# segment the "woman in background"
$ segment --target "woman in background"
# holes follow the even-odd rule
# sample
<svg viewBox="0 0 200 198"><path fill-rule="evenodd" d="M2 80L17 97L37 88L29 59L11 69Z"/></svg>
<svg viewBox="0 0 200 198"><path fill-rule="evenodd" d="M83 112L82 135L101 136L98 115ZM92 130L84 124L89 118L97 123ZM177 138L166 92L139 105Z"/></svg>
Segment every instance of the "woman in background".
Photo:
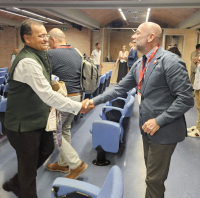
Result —
<svg viewBox="0 0 200 198"><path fill-rule="evenodd" d="M118 61L119 61L119 67L118 74L117 83L119 83L122 79L123 78L126 76L127 72L127 62L128 56L129 54L127 50L126 52L126 45L123 45L122 47L122 51L119 52L118 59L117 58L115 65L113 66L116 66Z"/></svg>
<svg viewBox="0 0 200 198"><path fill-rule="evenodd" d="M172 51L170 52L177 54L180 58L181 56L181 54L179 50L176 46L173 46L169 48L168 51Z"/></svg>

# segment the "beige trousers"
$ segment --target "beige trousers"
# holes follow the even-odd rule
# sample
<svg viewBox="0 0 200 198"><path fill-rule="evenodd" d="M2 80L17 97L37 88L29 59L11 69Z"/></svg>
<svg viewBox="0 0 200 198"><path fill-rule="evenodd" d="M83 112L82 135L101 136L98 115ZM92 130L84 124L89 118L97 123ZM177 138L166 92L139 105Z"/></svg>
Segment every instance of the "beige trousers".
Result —
<svg viewBox="0 0 200 198"><path fill-rule="evenodd" d="M78 154L71 145L71 133L70 128L71 130L71 124L74 118L74 114L73 114L66 112L61 112L62 118L62 144L59 150L60 150L60 154L59 156L58 163L60 166L64 166L68 165L70 169L76 169L81 163L81 161ZM80 96L76 96L68 97L72 100L80 102L81 100L81 96L79 95ZM56 135L54 132L54 141L56 145Z"/></svg>
<svg viewBox="0 0 200 198"><path fill-rule="evenodd" d="M200 131L200 90L195 90L195 102L198 112L198 116L197 125L196 126L199 131Z"/></svg>

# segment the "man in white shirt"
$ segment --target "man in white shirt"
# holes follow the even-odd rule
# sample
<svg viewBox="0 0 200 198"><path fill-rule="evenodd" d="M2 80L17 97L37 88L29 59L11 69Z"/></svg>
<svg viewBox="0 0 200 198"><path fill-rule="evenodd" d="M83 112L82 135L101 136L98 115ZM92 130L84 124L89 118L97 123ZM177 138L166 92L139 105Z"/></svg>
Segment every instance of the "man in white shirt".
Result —
<svg viewBox="0 0 200 198"><path fill-rule="evenodd" d="M101 65L101 49L100 51L101 47L101 44L100 43L96 43L95 45L96 49L92 51L91 58L93 59L94 63L98 70L99 70L99 66Z"/></svg>
<svg viewBox="0 0 200 198"><path fill-rule="evenodd" d="M50 107L54 107L60 111L73 113L75 115L80 111L84 113L86 111L85 106L86 101L79 102L73 101L52 90L51 84L51 67L46 52L48 45L48 38L46 30L42 23L29 19L22 22L20 33L21 38L25 46L16 57L9 73L9 84L7 102L7 106L5 114L5 127L7 130L7 136L10 143L16 152L18 161L18 173L11 179L3 184L3 189L8 192L12 191L17 197L24 198L37 198L36 187L36 181L37 169L48 159L54 148L53 136L52 132L46 132L45 129L49 113ZM85 167L85 163L80 165L80 169Z"/></svg>
<svg viewBox="0 0 200 198"><path fill-rule="evenodd" d="M16 48L15 47L13 54L11 56L11 67L13 63L13 62L15 59L18 53L18 49Z"/></svg>

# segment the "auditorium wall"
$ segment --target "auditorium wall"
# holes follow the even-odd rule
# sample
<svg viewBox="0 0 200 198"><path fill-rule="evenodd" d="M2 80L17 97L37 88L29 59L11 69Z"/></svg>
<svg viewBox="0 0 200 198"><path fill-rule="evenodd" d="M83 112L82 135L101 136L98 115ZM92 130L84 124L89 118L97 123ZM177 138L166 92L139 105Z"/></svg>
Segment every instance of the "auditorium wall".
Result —
<svg viewBox="0 0 200 198"><path fill-rule="evenodd" d="M6 27L6 25L3 30L0 30L0 68L7 67L11 68L11 56L15 47L16 49L18 46L18 32L17 28L10 27Z"/></svg>

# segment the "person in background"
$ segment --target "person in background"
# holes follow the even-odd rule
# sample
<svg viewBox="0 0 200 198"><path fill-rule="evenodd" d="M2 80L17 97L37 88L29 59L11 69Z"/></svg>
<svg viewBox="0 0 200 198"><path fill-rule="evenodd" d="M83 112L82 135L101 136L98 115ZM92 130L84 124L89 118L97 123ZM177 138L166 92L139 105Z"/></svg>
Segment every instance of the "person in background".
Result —
<svg viewBox="0 0 200 198"><path fill-rule="evenodd" d="M188 137L198 137L196 138L200 137L200 56L196 56L198 57L193 57L192 60L194 62L196 69L195 69L196 71L194 81L193 88L194 90L195 104L198 112L198 116L196 126L192 126L192 127L187 129L188 135Z"/></svg>
<svg viewBox="0 0 200 198"><path fill-rule="evenodd" d="M93 50L90 57L93 59L94 63L98 70L99 70L100 64L102 69L101 60L101 49L100 51L101 47L101 44L100 43L96 43L95 45L96 49Z"/></svg>
<svg viewBox="0 0 200 198"><path fill-rule="evenodd" d="M14 177L4 183L2 187L7 192L13 192L18 198L37 198L36 183L37 170L48 158L54 150L53 134L45 130L51 106L60 111L72 113L76 115L80 112L85 113L85 104L87 100L80 102L74 101L52 90L51 83L51 68L46 51L48 47L48 36L44 25L40 22L30 19L28 19L22 22L20 30L21 41L25 44L23 49L19 53L14 61L9 73L7 105L5 115L4 125L5 125L7 137L11 145L16 150L18 165L18 170Z"/></svg>
<svg viewBox="0 0 200 198"><path fill-rule="evenodd" d="M13 63L13 62L15 59L18 53L18 49L16 48L15 47L13 54L11 56L11 67Z"/></svg>
<svg viewBox="0 0 200 198"><path fill-rule="evenodd" d="M168 45L167 48L168 51L169 49L171 46L172 45Z"/></svg>
<svg viewBox="0 0 200 198"><path fill-rule="evenodd" d="M159 44L162 37L162 30L159 25L151 22L141 23L136 32L131 38L135 41L137 50L143 54L143 57L136 62L133 67L123 80L119 84L100 95L86 102L86 105L96 105L110 101L115 98L119 97L137 85L138 92L137 97L139 105L139 126L141 131L143 144L144 155L144 159L146 167L146 185L147 185L145 198L164 198L165 187L164 183L167 178L172 156L178 142L182 142L186 136L186 124L184 114L195 104L192 95L192 88L185 64L178 56L167 51L160 47Z"/></svg>
<svg viewBox="0 0 200 198"><path fill-rule="evenodd" d="M49 38L49 45L51 49L47 52L52 68L52 74L59 77L60 81L65 82L68 94L67 97L74 101L81 102L81 84L80 86L81 67L82 59L78 52L70 45L66 45L65 35L59 28L53 28L49 33L50 37ZM65 178L75 179L87 169L88 165L80 159L78 154L71 145L71 134L70 130L71 128L71 124L73 120L75 115L73 113L65 112L60 112L62 117L62 145L59 150L60 150L60 155L58 161L54 163L47 164L47 169L51 171L59 171L65 173L71 172ZM56 145L56 134L54 131L54 141Z"/></svg>
<svg viewBox="0 0 200 198"><path fill-rule="evenodd" d="M119 67L118 74L117 83L119 83L122 79L123 78L126 76L127 72L127 62L129 53L126 49L126 45L123 45L122 47L122 51L119 52L118 57L115 64L114 63L114 68L117 64L119 60Z"/></svg>
<svg viewBox="0 0 200 198"><path fill-rule="evenodd" d="M194 60L193 62L193 57L198 57L196 56L200 55L200 44L197 44L196 46L196 50L192 52L190 57L191 61L191 69L190 76L190 80L193 86L193 83L194 85L196 67Z"/></svg>
<svg viewBox="0 0 200 198"><path fill-rule="evenodd" d="M175 54L177 54L181 59L181 54L178 48L173 46L169 48L168 51L170 51Z"/></svg>
<svg viewBox="0 0 200 198"><path fill-rule="evenodd" d="M137 51L135 49L133 42L129 42L129 45L131 49L130 50L128 57L128 62L129 72L130 70L133 65L137 60Z"/></svg>

